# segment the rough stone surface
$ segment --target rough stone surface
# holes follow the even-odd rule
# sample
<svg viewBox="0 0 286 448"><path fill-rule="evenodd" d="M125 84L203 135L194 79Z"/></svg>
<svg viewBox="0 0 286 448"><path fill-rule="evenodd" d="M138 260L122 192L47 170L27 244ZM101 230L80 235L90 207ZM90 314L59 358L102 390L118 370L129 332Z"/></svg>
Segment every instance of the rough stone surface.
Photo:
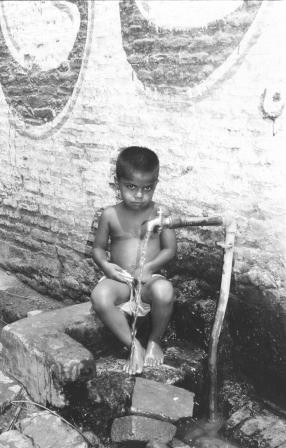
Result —
<svg viewBox="0 0 286 448"><path fill-rule="evenodd" d="M130 405L134 384L134 378L123 372L122 369L124 361L120 360L114 360L114 365L112 370L110 369L105 371L97 369L97 373L96 377L89 381L87 385L89 401L94 404L102 406L106 419L109 419L121 416L125 414Z"/></svg>
<svg viewBox="0 0 286 448"><path fill-rule="evenodd" d="M247 382L230 376L224 380L218 392L218 401L220 409L222 414L229 417L242 409L252 407L254 404L251 397L255 396L254 389L252 385ZM258 406L258 403L255 404Z"/></svg>
<svg viewBox="0 0 286 448"><path fill-rule="evenodd" d="M12 401L16 398L19 393L21 389L21 387L16 381L12 379L7 376L0 370L0 414L2 414L9 405L10 407Z"/></svg>
<svg viewBox="0 0 286 448"><path fill-rule="evenodd" d="M231 440L242 445L247 447L258 446L262 446L266 448L274 448L282 446L286 441L286 420L271 412L265 409L257 402L249 400L248 404L234 412L227 421L222 429L222 433Z"/></svg>
<svg viewBox="0 0 286 448"><path fill-rule="evenodd" d="M192 444L192 448L235 448L235 445L233 445L227 441L224 441L218 438L210 437L203 437L196 440Z"/></svg>
<svg viewBox="0 0 286 448"><path fill-rule="evenodd" d="M33 440L33 445L42 448L88 448L88 444L79 433L68 425L60 418L46 411L33 414L29 418L21 420L18 424L18 427L22 434Z"/></svg>
<svg viewBox="0 0 286 448"><path fill-rule="evenodd" d="M188 418L193 416L193 406L194 394L184 389L175 386L163 384L153 381L147 380L143 378L136 378L135 385L132 397L131 412L133 414L137 414L169 421L175 422L183 418Z"/></svg>
<svg viewBox="0 0 286 448"><path fill-rule="evenodd" d="M92 377L95 371L94 359L91 353L80 344L65 333L65 328L79 322L83 321L89 317L90 306L88 303L64 308L56 311L51 311L4 326L1 337L3 348L2 354L4 370L10 373L25 386L32 398L36 401L43 404L49 403L59 407L64 406L67 401L65 396L64 387L68 384L83 382ZM96 334L97 325L94 319L94 329Z"/></svg>
<svg viewBox="0 0 286 448"><path fill-rule="evenodd" d="M172 441L170 442L170 446L173 448L188 448L189 446L188 444L182 441L175 437L174 437Z"/></svg>
<svg viewBox="0 0 286 448"><path fill-rule="evenodd" d="M205 418L196 419L192 418L180 422L177 426L177 430L176 437L180 440L189 445L193 446L194 441L200 440L205 438L210 439L208 438L216 439L218 436L218 432L223 425L223 421L220 417L213 422Z"/></svg>
<svg viewBox="0 0 286 448"><path fill-rule="evenodd" d="M101 420L103 416L107 426L112 419L125 415L130 412L131 401L135 380L135 378L130 376L123 371L123 367L127 360L128 353L125 351L125 360L114 355L96 360L96 376L87 383L88 397L91 404L95 406L94 414L97 414L96 409L101 409ZM186 376L183 370L179 368L165 364L157 368L145 368L142 374L142 377L165 384L175 384L184 382Z"/></svg>
<svg viewBox="0 0 286 448"><path fill-rule="evenodd" d="M32 413L40 411L39 407L31 403L31 398L22 387L20 393L14 398L18 401L22 400L26 402L13 403L11 406L6 407L6 408L2 414L0 414L0 434L6 431L15 429L16 422L31 415Z"/></svg>
<svg viewBox="0 0 286 448"><path fill-rule="evenodd" d="M96 377L89 381L87 385L89 400L98 406L101 405L106 405L104 412L114 418L122 415L130 409L132 393L135 379L130 377L123 371L123 367L127 360L129 352L125 351L125 359L119 358L120 353L101 358L96 360ZM169 385L175 385L195 391L201 400L201 390L205 380L204 371L205 351L191 347L175 347L173 346L165 349L165 363L158 368L145 367L142 373L142 377L153 382Z"/></svg>
<svg viewBox="0 0 286 448"><path fill-rule="evenodd" d="M12 431L3 432L0 436L0 448L34 448L34 444L32 440L17 430L10 430Z"/></svg>
<svg viewBox="0 0 286 448"><path fill-rule="evenodd" d="M131 442L129 441L147 442L150 440L157 440L168 443L174 436L177 428L171 423L140 416L132 416L128 416L115 419L112 425L111 434L112 441L117 442Z"/></svg>
<svg viewBox="0 0 286 448"><path fill-rule="evenodd" d="M214 318L215 315L216 305L215 297L210 298L211 290L206 291L203 297L203 293L197 281L193 280L183 282L177 289L176 300L174 315L174 322L177 333L179 337L199 342L206 348L207 347ZM199 291L201 298L197 298Z"/></svg>
<svg viewBox="0 0 286 448"><path fill-rule="evenodd" d="M206 351L193 345L193 344L186 341L179 344L177 340L176 344L172 344L165 350L165 363L178 369L183 373L184 377L182 381L172 382L174 383L166 382L170 384L178 385L194 392L197 400L198 398L200 402L205 391L204 390L207 372L207 355ZM157 380L156 376L149 376L146 378Z"/></svg>

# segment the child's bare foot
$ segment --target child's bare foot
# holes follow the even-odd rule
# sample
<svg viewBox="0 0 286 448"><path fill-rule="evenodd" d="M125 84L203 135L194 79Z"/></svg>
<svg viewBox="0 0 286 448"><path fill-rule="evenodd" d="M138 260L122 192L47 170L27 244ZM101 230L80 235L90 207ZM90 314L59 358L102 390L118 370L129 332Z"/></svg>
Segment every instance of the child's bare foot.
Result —
<svg viewBox="0 0 286 448"><path fill-rule="evenodd" d="M133 375L142 373L143 369L145 350L137 339L135 339L134 342L134 347L131 351L130 357L129 359L123 368L124 371L130 375Z"/></svg>
<svg viewBox="0 0 286 448"><path fill-rule="evenodd" d="M157 342L153 341L149 341L147 346L145 358L144 362L144 366L155 367L161 365L163 362L164 357L163 352L160 346Z"/></svg>

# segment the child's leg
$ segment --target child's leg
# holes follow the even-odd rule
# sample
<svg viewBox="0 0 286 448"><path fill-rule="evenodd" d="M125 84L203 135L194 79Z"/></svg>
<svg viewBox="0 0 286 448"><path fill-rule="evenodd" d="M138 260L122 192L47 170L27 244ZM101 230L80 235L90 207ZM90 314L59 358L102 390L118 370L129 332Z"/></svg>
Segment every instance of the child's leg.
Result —
<svg viewBox="0 0 286 448"><path fill-rule="evenodd" d="M156 366L163 363L163 353L160 345L160 341L166 329L173 310L174 298L174 292L172 284L168 280L161 278L154 278L146 287L143 297L143 301L146 297L146 301L151 302L152 329L149 338L147 346L144 364L147 366Z"/></svg>
<svg viewBox="0 0 286 448"><path fill-rule="evenodd" d="M108 327L123 344L130 348L132 341L131 330L125 314L116 306L129 300L130 294L130 290L128 285L111 279L105 279L98 283L98 284L92 292L91 297L92 304L95 311L104 324ZM137 339L135 340L135 351L132 362L128 364L127 368L125 369L129 374L141 373L143 367L143 363L145 351Z"/></svg>
<svg viewBox="0 0 286 448"><path fill-rule="evenodd" d="M122 312L116 306L122 303L128 301L130 292L128 285L124 283L121 283L111 279L104 279L98 283L98 284L92 292L91 297L92 304L95 311L104 324L114 333L123 344L129 347L131 343L131 332L126 318Z"/></svg>

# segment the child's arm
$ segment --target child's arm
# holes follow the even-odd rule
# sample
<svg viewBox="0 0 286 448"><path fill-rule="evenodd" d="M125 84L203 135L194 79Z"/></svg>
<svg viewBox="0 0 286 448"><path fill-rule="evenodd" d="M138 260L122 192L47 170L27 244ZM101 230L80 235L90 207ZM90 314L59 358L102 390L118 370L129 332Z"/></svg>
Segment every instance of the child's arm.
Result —
<svg viewBox="0 0 286 448"><path fill-rule="evenodd" d="M161 249L157 256L152 260L146 263L144 267L143 276L143 282L147 281L151 278L152 274L156 273L175 257L177 248L176 235L174 229L164 228L161 232L160 237L160 241Z"/></svg>
<svg viewBox="0 0 286 448"><path fill-rule="evenodd" d="M127 272L117 265L108 261L106 252L108 244L110 233L110 224L112 212L111 208L106 208L103 212L99 220L98 227L96 234L93 248L92 252L92 256L95 262L101 269L107 278L113 279L124 283L127 279Z"/></svg>

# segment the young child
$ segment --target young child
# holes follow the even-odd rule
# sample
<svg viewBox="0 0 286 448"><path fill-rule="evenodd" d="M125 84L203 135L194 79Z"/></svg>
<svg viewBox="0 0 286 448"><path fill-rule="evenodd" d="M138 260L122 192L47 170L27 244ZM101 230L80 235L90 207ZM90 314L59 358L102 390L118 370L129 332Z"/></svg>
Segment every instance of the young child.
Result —
<svg viewBox="0 0 286 448"><path fill-rule="evenodd" d="M117 337L124 345L130 348L132 344L132 336L126 313L131 315L133 304L130 300L130 282L139 275L138 256L144 235L142 223L156 217L158 210L158 205L151 200L158 182L159 168L159 161L157 155L148 148L134 146L123 149L119 154L116 164L116 178L122 199L120 203L107 207L100 217L93 250L93 258L104 274L92 293L91 298L93 308L103 322ZM142 301L138 308L138 316L145 316L151 308L152 328L145 351L139 340L135 338L131 357L124 370L130 374L141 373L144 366L157 366L163 363L163 354L160 344L160 340L167 326L173 309L174 293L172 284L160 274L160 269L176 255L176 238L174 230L165 228L160 232L153 232L148 243L143 273ZM106 254L106 250L110 250L110 261Z"/></svg>

